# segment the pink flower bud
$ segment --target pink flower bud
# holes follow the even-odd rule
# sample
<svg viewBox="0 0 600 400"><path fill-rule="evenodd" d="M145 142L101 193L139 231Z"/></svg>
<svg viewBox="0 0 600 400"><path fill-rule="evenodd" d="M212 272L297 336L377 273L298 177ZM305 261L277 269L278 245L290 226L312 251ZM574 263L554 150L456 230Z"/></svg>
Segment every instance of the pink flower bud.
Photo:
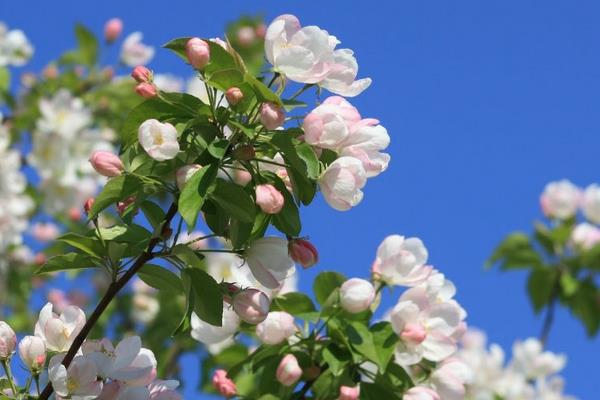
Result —
<svg viewBox="0 0 600 400"><path fill-rule="evenodd" d="M427 333L425 329L421 324L415 323L407 323L402 331L400 335L402 339L406 342L416 345L422 343L425 339L427 337Z"/></svg>
<svg viewBox="0 0 600 400"><path fill-rule="evenodd" d="M182 190L186 182L198 171L203 167L198 164L192 164L188 165L182 167L177 170L176 175L176 182L178 189Z"/></svg>
<svg viewBox="0 0 600 400"><path fill-rule="evenodd" d="M255 29L254 29L250 26L244 26L239 29L237 33L237 37L238 41L241 46L246 47L252 44L256 38L256 34Z"/></svg>
<svg viewBox="0 0 600 400"><path fill-rule="evenodd" d="M140 65L136 67L132 70L131 77L139 83L152 81L153 74L152 73L149 69L144 66Z"/></svg>
<svg viewBox="0 0 600 400"><path fill-rule="evenodd" d="M25 366L35 373L38 373L44 366L46 359L46 347L44 341L40 338L36 336L25 336L20 342L18 348L19 355Z"/></svg>
<svg viewBox="0 0 600 400"><path fill-rule="evenodd" d="M0 360L4 360L11 356L15 349L16 345L16 335L12 328L4 321L0 321Z"/></svg>
<svg viewBox="0 0 600 400"><path fill-rule="evenodd" d="M273 185L269 184L263 184L256 186L255 190L256 198L256 203L261 209L261 210L267 214L276 214L280 212L284 204L284 197Z"/></svg>
<svg viewBox="0 0 600 400"><path fill-rule="evenodd" d="M244 97L244 95L242 91L237 87L231 87L225 92L225 96L227 100L230 105L235 105L242 101Z"/></svg>
<svg viewBox="0 0 600 400"><path fill-rule="evenodd" d="M117 203L117 210L119 214L119 215L123 215L129 206L134 203L136 199L132 196L122 201Z"/></svg>
<svg viewBox="0 0 600 400"><path fill-rule="evenodd" d="M293 316L287 312L281 311L273 311L268 314L267 318L256 327L256 334L260 341L269 345L275 345L282 342L292 335L293 335L296 330Z"/></svg>
<svg viewBox="0 0 600 400"><path fill-rule="evenodd" d="M106 151L95 151L91 156L89 160L93 168L100 174L107 177L114 177L120 175L124 169L124 165L118 156L110 152Z"/></svg>
<svg viewBox="0 0 600 400"><path fill-rule="evenodd" d="M76 222L80 220L82 215L81 211L79 208L75 207L71 207L68 211L68 216L70 220Z"/></svg>
<svg viewBox="0 0 600 400"><path fill-rule="evenodd" d="M33 261L34 264L40 266L44 265L47 261L48 257L42 252L35 254Z"/></svg>
<svg viewBox="0 0 600 400"><path fill-rule="evenodd" d="M340 389L340 393L338 399L339 400L356 400L359 398L360 392L360 386L351 387L347 386L341 386Z"/></svg>
<svg viewBox="0 0 600 400"><path fill-rule="evenodd" d="M273 130L283 125L285 119L285 115L283 109L277 105L273 103L262 103L260 110L260 120L264 127L269 130Z"/></svg>
<svg viewBox="0 0 600 400"><path fill-rule="evenodd" d="M84 210L86 214L89 214L92 207L95 201L95 199L91 197L89 198L88 198L84 204Z"/></svg>
<svg viewBox="0 0 600 400"><path fill-rule="evenodd" d="M59 228L56 224L52 223L46 223L41 222L35 223L32 227L31 232L33 237L38 241L43 242L47 242L51 241L55 239L59 236L60 232Z"/></svg>
<svg viewBox="0 0 600 400"><path fill-rule="evenodd" d="M143 82L138 84L135 88L136 93L142 97L145 98L149 98L156 97L158 93L156 87L152 84L148 82Z"/></svg>
<svg viewBox="0 0 600 400"><path fill-rule="evenodd" d="M185 46L185 50L188 60L193 67L197 69L202 69L209 63L210 59L210 49L209 44L200 38L195 37L190 39L189 39Z"/></svg>
<svg viewBox="0 0 600 400"><path fill-rule="evenodd" d="M122 32L123 28L123 23L121 19L117 18L112 18L106 22L104 29L104 35L106 42L111 43L115 41L119 37Z"/></svg>
<svg viewBox="0 0 600 400"><path fill-rule="evenodd" d="M215 372L212 378L213 385L218 392L223 396L229 398L235 396L237 392L237 389L233 381L227 377L227 373L224 369L219 369L215 371Z"/></svg>
<svg viewBox="0 0 600 400"><path fill-rule="evenodd" d="M296 239L289 241L288 248L290 257L297 263L301 265L305 269L310 267L314 265L318 262L319 257L318 252L316 248L313 244L306 240L302 239Z"/></svg>
<svg viewBox="0 0 600 400"><path fill-rule="evenodd" d="M265 320L269 312L270 304L270 300L266 294L259 290L250 288L242 291L234 295L233 300L233 308L234 310L242 320L251 324L258 324Z"/></svg>
<svg viewBox="0 0 600 400"><path fill-rule="evenodd" d="M276 378L282 385L287 386L291 386L295 384L300 378L302 374L302 370L300 367L296 358L293 354L287 354L281 361L277 369L276 374Z"/></svg>
<svg viewBox="0 0 600 400"><path fill-rule="evenodd" d="M249 183L252 179L252 175L246 170L236 169L234 172L234 178L235 182L239 185L244 186Z"/></svg>
<svg viewBox="0 0 600 400"><path fill-rule="evenodd" d="M341 306L347 311L351 313L358 313L367 310L373 302L375 295L375 290L372 284L364 279L356 278L352 278L347 281L341 286L340 293Z"/></svg>
<svg viewBox="0 0 600 400"><path fill-rule="evenodd" d="M267 28L265 24L260 24L255 28L255 32L257 37L262 39L264 38L266 34Z"/></svg>

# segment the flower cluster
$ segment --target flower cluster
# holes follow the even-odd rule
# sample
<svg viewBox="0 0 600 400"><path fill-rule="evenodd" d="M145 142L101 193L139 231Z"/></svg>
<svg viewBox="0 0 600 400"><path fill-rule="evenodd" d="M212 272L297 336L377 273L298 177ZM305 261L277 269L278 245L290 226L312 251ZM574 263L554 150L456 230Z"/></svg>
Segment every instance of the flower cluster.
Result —
<svg viewBox="0 0 600 400"><path fill-rule="evenodd" d="M0 67L11 66L22 66L32 57L34 49L29 41L23 31L17 29L13 30L8 30L7 26L0 22Z"/></svg>

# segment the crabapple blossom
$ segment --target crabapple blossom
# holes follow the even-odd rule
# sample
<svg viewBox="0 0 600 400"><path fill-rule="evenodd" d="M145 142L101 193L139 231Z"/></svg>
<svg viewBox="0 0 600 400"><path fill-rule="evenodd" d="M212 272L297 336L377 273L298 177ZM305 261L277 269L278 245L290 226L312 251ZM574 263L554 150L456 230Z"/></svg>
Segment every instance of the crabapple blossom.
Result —
<svg viewBox="0 0 600 400"><path fill-rule="evenodd" d="M411 388L403 395L402 400L442 400L439 394L432 389L424 386L415 386Z"/></svg>
<svg viewBox="0 0 600 400"><path fill-rule="evenodd" d="M135 81L139 83L148 82L152 81L153 75L151 70L150 70L146 67L142 65L137 65L132 71L131 76Z"/></svg>
<svg viewBox="0 0 600 400"><path fill-rule="evenodd" d="M212 379L212 383L216 390L223 396L227 398L234 397L237 393L237 389L235 384L232 380L227 377L227 372L222 369L217 369L213 375Z"/></svg>
<svg viewBox="0 0 600 400"><path fill-rule="evenodd" d="M60 232L59 228L56 224L49 222L39 222L34 224L31 228L31 233L34 238L38 241L43 242L47 242L51 241L55 239L59 236Z"/></svg>
<svg viewBox="0 0 600 400"><path fill-rule="evenodd" d="M600 224L600 185L596 184L590 184L585 190L583 194L582 201L582 208L584 216L591 222L596 224Z"/></svg>
<svg viewBox="0 0 600 400"><path fill-rule="evenodd" d="M158 161L163 161L173 159L180 150L179 144L177 138L177 132L174 126L169 123L162 123L155 119L149 119L142 123L138 130L138 138L141 145L150 157Z"/></svg>
<svg viewBox="0 0 600 400"><path fill-rule="evenodd" d="M310 268L318 262L319 258L318 250L316 248L312 243L307 240L303 239L294 239L289 241L288 247L289 255L295 262L299 264L304 268Z"/></svg>
<svg viewBox="0 0 600 400"><path fill-rule="evenodd" d="M127 36L124 41L121 50L121 61L126 65L130 67L147 64L153 57L155 51L153 47L142 44L143 34L140 32L134 32Z"/></svg>
<svg viewBox="0 0 600 400"><path fill-rule="evenodd" d="M402 294L399 301L390 314L390 319L394 330L400 337L401 341L396 351L396 361L403 365L411 365L417 363L424 358L431 361L439 362L453 354L456 350L456 344L452 337L460 325L461 319L460 308L452 303L432 303L424 287L413 287Z"/></svg>
<svg viewBox="0 0 600 400"><path fill-rule="evenodd" d="M33 54L34 50L33 47L26 36L23 31L16 29L12 30L8 30L5 25L0 22L0 67L11 66L24 66Z"/></svg>
<svg viewBox="0 0 600 400"><path fill-rule="evenodd" d="M368 88L372 81L370 78L356 79L358 72L358 64L352 50L348 49L338 49L333 52L333 63L328 74L324 80L320 82L320 85L331 92L346 97L353 97L358 95Z"/></svg>
<svg viewBox="0 0 600 400"><path fill-rule="evenodd" d="M577 211L581 198L581 192L579 188L569 181L565 179L562 180L548 183L545 188L540 198L540 202L542 210L547 217L564 220L574 216Z"/></svg>
<svg viewBox="0 0 600 400"><path fill-rule="evenodd" d="M10 357L14 351L16 346L16 335L12 328L4 321L0 321L0 360L6 359Z"/></svg>
<svg viewBox="0 0 600 400"><path fill-rule="evenodd" d="M214 326L202 320L194 313L192 313L191 322L191 337L198 341L208 345L217 344L225 341L231 338L238 329L240 323L240 319L233 309L226 306L224 306L221 326Z"/></svg>
<svg viewBox="0 0 600 400"><path fill-rule="evenodd" d="M296 357L292 354L286 354L282 359L276 371L276 378L282 385L287 386L291 386L295 384L300 378L302 374L302 370L299 365Z"/></svg>
<svg viewBox="0 0 600 400"><path fill-rule="evenodd" d="M355 387L347 386L341 386L339 392L339 396L337 400L358 400L358 399L360 395L360 386L353 386Z"/></svg>
<svg viewBox="0 0 600 400"><path fill-rule="evenodd" d="M102 391L103 383L97 379L97 369L95 364L90 358L83 356L76 356L71 363L68 368L62 365L63 355L60 354L53 357L50 361L48 369L48 375L56 395L74 400L91 400L99 396Z"/></svg>
<svg viewBox="0 0 600 400"><path fill-rule="evenodd" d="M293 261L288 254L287 240L276 237L263 237L250 243L249 247L244 251L244 256L252 273L256 280L264 286L270 289L278 288L284 280L294 273L295 270Z"/></svg>
<svg viewBox="0 0 600 400"><path fill-rule="evenodd" d="M267 102L261 105L260 110L260 120L264 127L269 130L273 130L283 125L285 118L285 114L283 109L276 104Z"/></svg>
<svg viewBox="0 0 600 400"><path fill-rule="evenodd" d="M189 62L194 68L198 69L202 69L209 63L210 59L210 48L207 42L199 38L195 37L188 40L185 47L185 52Z"/></svg>
<svg viewBox="0 0 600 400"><path fill-rule="evenodd" d="M585 222L579 224L575 227L571 233L571 243L576 247L586 250L590 249L600 242L600 228Z"/></svg>
<svg viewBox="0 0 600 400"><path fill-rule="evenodd" d="M123 162L121 160L118 156L110 152L106 151L94 151L89 160L93 168L101 175L108 177L114 177L119 175L123 172L124 168Z"/></svg>
<svg viewBox="0 0 600 400"><path fill-rule="evenodd" d="M41 117L37 122L37 128L40 132L57 134L67 139L74 139L77 133L90 124L92 119L91 110L87 108L81 99L73 96L67 89L60 89L51 99L45 98L40 99L39 106Z"/></svg>
<svg viewBox="0 0 600 400"><path fill-rule="evenodd" d="M372 284L368 281L358 278L352 278L343 283L340 289L340 301L342 308L351 313L359 313L368 309L371 305L375 297L375 290Z"/></svg>
<svg viewBox="0 0 600 400"><path fill-rule="evenodd" d="M365 186L367 178L366 172L361 161L355 158L343 156L337 159L327 167L319 179L319 185L325 199L330 206L339 211L346 211L360 203L363 197L363 192L360 190Z"/></svg>
<svg viewBox="0 0 600 400"><path fill-rule="evenodd" d="M85 324L86 320L84 312L79 308L75 306L69 306L65 308L60 315L53 314L53 307L52 303L47 303L42 309L39 314L39 318L35 327L35 335L41 338L45 342L46 346L49 351L64 352L68 350L79 333Z"/></svg>
<svg viewBox="0 0 600 400"><path fill-rule="evenodd" d="M269 345L273 345L281 343L292 335L293 335L296 329L293 316L286 312L282 311L273 311L268 314L266 319L256 326L256 333L261 342Z"/></svg>
<svg viewBox="0 0 600 400"><path fill-rule="evenodd" d="M179 381L175 380L156 380L148 386L149 394L148 400L182 400L182 398L176 391L177 387L179 387Z"/></svg>
<svg viewBox="0 0 600 400"><path fill-rule="evenodd" d="M237 33L237 38L241 45L243 46L247 46L251 44L256 38L256 33L253 27L249 26L244 26L239 29Z"/></svg>
<svg viewBox="0 0 600 400"><path fill-rule="evenodd" d="M522 342L516 342L513 347L513 368L522 373L529 378L536 378L556 373L564 368L567 358L563 355L559 355L543 350L542 343L538 340L534 338L530 338Z"/></svg>
<svg viewBox="0 0 600 400"><path fill-rule="evenodd" d="M105 23L104 30L104 37L107 43L111 43L115 41L121 34L123 29L123 23L121 19L117 18L112 18Z"/></svg>
<svg viewBox="0 0 600 400"><path fill-rule="evenodd" d="M249 288L240 291L233 296L232 306L234 310L243 321L252 324L257 324L265 320L269 312L270 305L270 301L267 295L260 290Z"/></svg>
<svg viewBox="0 0 600 400"><path fill-rule="evenodd" d="M26 336L19 342L18 349L19 355L24 365L34 374L38 374L45 364L46 358L46 346L43 340L36 336Z"/></svg>
<svg viewBox="0 0 600 400"><path fill-rule="evenodd" d="M256 200L256 204L260 207L263 212L267 214L276 214L280 212L284 205L284 197L273 185L269 184L261 184L256 186L255 191Z"/></svg>
<svg viewBox="0 0 600 400"><path fill-rule="evenodd" d="M244 95L240 88L236 87L231 87L225 92L225 96L227 100L230 105L235 105L242 101L244 97Z"/></svg>
<svg viewBox="0 0 600 400"><path fill-rule="evenodd" d="M425 265L428 258L428 252L422 241L418 238L408 238L398 235L390 235L384 239L377 249L377 255L372 268L374 273L385 282L391 285L408 286L415 286L424 282L430 275L432 268Z"/></svg>
<svg viewBox="0 0 600 400"><path fill-rule="evenodd" d="M160 304L156 296L156 290L145 283L140 279L136 279L133 283L132 312L132 317L137 321L141 323L148 324L154 320L160 310Z"/></svg>
<svg viewBox="0 0 600 400"><path fill-rule="evenodd" d="M154 84L147 82L143 82L138 84L135 88L135 92L140 96L147 99L148 98L156 97L158 94L157 88Z"/></svg>
<svg viewBox="0 0 600 400"><path fill-rule="evenodd" d="M184 85L184 81L180 78L174 75L168 74L152 74L152 82L156 88L163 92L182 92Z"/></svg>
<svg viewBox="0 0 600 400"><path fill-rule="evenodd" d="M198 171L203 167L198 164L192 164L190 165L186 165L180 168L176 172L176 182L178 189L182 190L186 182Z"/></svg>
<svg viewBox="0 0 600 400"><path fill-rule="evenodd" d="M432 384L439 395L445 400L460 400L464 399L466 390L465 385L469 383L472 379L473 372L464 362L457 358L448 358L437 365L430 378Z"/></svg>

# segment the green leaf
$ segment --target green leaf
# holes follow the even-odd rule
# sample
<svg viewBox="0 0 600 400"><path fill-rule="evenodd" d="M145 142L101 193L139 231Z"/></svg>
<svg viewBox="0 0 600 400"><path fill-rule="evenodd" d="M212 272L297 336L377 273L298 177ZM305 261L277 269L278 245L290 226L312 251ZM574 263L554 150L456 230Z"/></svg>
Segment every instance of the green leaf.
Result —
<svg viewBox="0 0 600 400"><path fill-rule="evenodd" d="M4 92L8 92L10 88L11 77L10 70L6 67L0 67L0 93Z"/></svg>
<svg viewBox="0 0 600 400"><path fill-rule="evenodd" d="M73 252L52 257L41 267L34 273L39 274L48 273L57 271L78 269L94 267L95 266L90 256L85 255L78 253L71 253Z"/></svg>
<svg viewBox="0 0 600 400"><path fill-rule="evenodd" d="M394 332L389 322L381 322L373 326L369 329L363 323L357 322L351 322L346 327L345 331L352 348L361 355L365 357L376 364L380 370L385 370L393 355L396 344L398 341L398 337ZM355 357L355 361L360 362L362 357Z"/></svg>
<svg viewBox="0 0 600 400"><path fill-rule="evenodd" d="M398 394L394 393L391 389L382 385L375 383L367 383L363 382L360 386L361 387L360 400L380 400L384 399L389 400L400 400L402 397Z"/></svg>
<svg viewBox="0 0 600 400"><path fill-rule="evenodd" d="M274 186L284 197L284 204L280 212L273 215L272 222L275 227L283 233L290 236L299 236L301 229L301 222L298 208L295 203L293 196L289 192L284 183L280 178L273 174L271 174L271 179Z"/></svg>
<svg viewBox="0 0 600 400"><path fill-rule="evenodd" d="M345 276L336 272L330 271L322 272L315 278L313 286L313 290L318 303L324 305L327 301L330 295L337 289L347 280Z"/></svg>
<svg viewBox="0 0 600 400"><path fill-rule="evenodd" d="M80 61L86 66L91 67L95 65L97 61L98 51L98 42L94 34L84 26L81 24L77 24L75 28L75 32L78 44L78 52L80 57Z"/></svg>
<svg viewBox="0 0 600 400"><path fill-rule="evenodd" d="M177 294L185 292L180 278L168 269L157 265L150 264L146 264L139 270L138 275L142 281L143 281L148 285L156 289L172 292Z"/></svg>
<svg viewBox="0 0 600 400"><path fill-rule="evenodd" d="M208 147L208 152L214 157L219 160L223 158L226 153L229 146L229 141L225 139L219 139L219 140L212 141Z"/></svg>
<svg viewBox="0 0 600 400"><path fill-rule="evenodd" d="M352 360L351 354L345 350L340 348L334 343L330 343L327 347L323 349L322 354L324 360L327 364L334 376L338 376L342 374Z"/></svg>
<svg viewBox="0 0 600 400"><path fill-rule="evenodd" d="M306 166L308 177L315 180L319 178L320 172L319 161L314 151L312 146L304 142L296 146L297 153L299 157L304 163Z"/></svg>
<svg viewBox="0 0 600 400"><path fill-rule="evenodd" d="M242 222L253 223L256 215L256 206L251 196L239 185L220 179L218 179L213 190L209 195L216 203L232 217Z"/></svg>
<svg viewBox="0 0 600 400"><path fill-rule="evenodd" d="M103 239L123 243L144 243L150 239L153 234L145 228L136 224L129 225L117 225L107 228L100 228L100 233Z"/></svg>
<svg viewBox="0 0 600 400"><path fill-rule="evenodd" d="M560 283L563 294L567 297L569 297L576 293L579 286L579 281L569 272L563 272L560 277Z"/></svg>
<svg viewBox="0 0 600 400"><path fill-rule="evenodd" d="M541 257L533 247L528 236L520 232L516 232L507 236L500 244L486 263L486 267L490 267L499 262L502 270L510 269L536 267L541 265L543 261Z"/></svg>
<svg viewBox="0 0 600 400"><path fill-rule="evenodd" d="M538 267L533 269L528 278L527 286L530 299L536 313L540 311L550 302L554 287L556 284L557 270L546 267Z"/></svg>
<svg viewBox="0 0 600 400"><path fill-rule="evenodd" d="M57 238L57 240L68 244L73 247L78 249L92 256L99 258L103 256L105 252L100 241L93 238L88 237L74 233L67 233Z"/></svg>
<svg viewBox="0 0 600 400"><path fill-rule="evenodd" d="M596 270L600 270L600 245L595 245L590 249L583 252L581 262L582 260L582 264L591 269Z"/></svg>
<svg viewBox="0 0 600 400"><path fill-rule="evenodd" d="M188 226L188 229L191 230L195 227L197 218L206 198L209 189L217 176L218 168L217 164L212 164L199 169L185 184L178 199L178 210Z"/></svg>
<svg viewBox="0 0 600 400"><path fill-rule="evenodd" d="M153 229L161 229L162 225L165 218L165 214L163 210L160 206L153 202L149 201L145 201L140 204L140 207Z"/></svg>
<svg viewBox="0 0 600 400"><path fill-rule="evenodd" d="M88 216L90 220L96 217L99 213L111 205L127 198L135 194L142 186L141 182L137 177L130 175L122 175L109 179L105 186L98 196L97 196Z"/></svg>
<svg viewBox="0 0 600 400"><path fill-rule="evenodd" d="M243 83L244 83L244 76L242 72L237 69L233 68L218 70L211 74L208 83L212 86L224 92L233 87L237 87Z"/></svg>
<svg viewBox="0 0 600 400"><path fill-rule="evenodd" d="M219 284L207 273L197 268L187 268L183 270L183 274L188 277L191 284L192 293L194 297L194 310L201 320L215 326L222 326L223 302L223 298Z"/></svg>
<svg viewBox="0 0 600 400"><path fill-rule="evenodd" d="M247 72L244 77L246 82L251 86L254 91L259 102L269 102L274 103L280 106L283 106L281 99L263 83L251 74Z"/></svg>
<svg viewBox="0 0 600 400"><path fill-rule="evenodd" d="M583 323L589 336L591 337L596 335L600 327L600 306L598 301L600 294L594 282L590 279L582 282L573 297L569 300L569 304L572 311Z"/></svg>
<svg viewBox="0 0 600 400"><path fill-rule="evenodd" d="M180 38L176 38L161 46L171 50L180 57L187 62L187 58L185 50L185 47L190 38L191 37L184 37Z"/></svg>
<svg viewBox="0 0 600 400"><path fill-rule="evenodd" d="M229 230L229 239L231 240L233 248L242 248L248 241L250 237L252 232L253 224L241 222L236 219L232 219L230 223Z"/></svg>
<svg viewBox="0 0 600 400"><path fill-rule="evenodd" d="M316 311L316 309L311 299L303 293L295 292L291 292L278 297L274 298L271 306L273 311L284 311L295 316L301 316L305 313L310 313Z"/></svg>

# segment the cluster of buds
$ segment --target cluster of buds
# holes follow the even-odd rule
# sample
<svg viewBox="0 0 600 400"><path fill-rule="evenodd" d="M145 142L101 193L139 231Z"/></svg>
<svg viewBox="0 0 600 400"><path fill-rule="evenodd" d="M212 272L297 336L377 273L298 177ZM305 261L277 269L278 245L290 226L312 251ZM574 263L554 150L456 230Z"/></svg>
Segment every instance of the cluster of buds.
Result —
<svg viewBox="0 0 600 400"><path fill-rule="evenodd" d="M155 97L159 94L157 88L153 82L153 76L152 71L144 66L138 65L140 66L135 67L131 74L132 78L138 83L135 88L137 94L144 98L150 98Z"/></svg>

